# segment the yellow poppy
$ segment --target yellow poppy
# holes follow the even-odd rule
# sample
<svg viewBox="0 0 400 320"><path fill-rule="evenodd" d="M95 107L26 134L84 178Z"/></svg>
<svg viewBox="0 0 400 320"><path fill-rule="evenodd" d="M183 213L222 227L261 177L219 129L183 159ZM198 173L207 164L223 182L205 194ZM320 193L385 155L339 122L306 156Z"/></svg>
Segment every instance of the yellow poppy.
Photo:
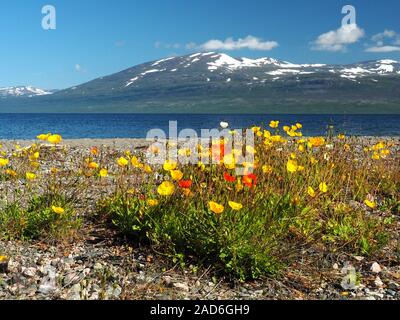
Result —
<svg viewBox="0 0 400 320"><path fill-rule="evenodd" d="M108 175L108 170L106 169L101 169L99 173L99 176L104 178L105 177L109 176Z"/></svg>
<svg viewBox="0 0 400 320"><path fill-rule="evenodd" d="M38 159L40 155L39 152L34 152L34 153L29 155L29 157L30 161L34 161Z"/></svg>
<svg viewBox="0 0 400 320"><path fill-rule="evenodd" d="M147 204L151 207L157 206L159 203L160 202L156 199L148 199L147 202Z"/></svg>
<svg viewBox="0 0 400 320"><path fill-rule="evenodd" d="M227 154L229 155L225 155L223 159L223 162L226 168L231 170L235 169L236 165L235 161L235 157L231 154Z"/></svg>
<svg viewBox="0 0 400 320"><path fill-rule="evenodd" d="M131 159L131 163L135 168L139 168L141 164L140 163L138 159L136 158L138 157L133 156Z"/></svg>
<svg viewBox="0 0 400 320"><path fill-rule="evenodd" d="M47 141L53 144L57 144L61 143L62 139L62 137L60 135L56 134L52 135L50 135L47 139Z"/></svg>
<svg viewBox="0 0 400 320"><path fill-rule="evenodd" d="M145 165L144 167L144 171L147 173L152 173L152 169L149 165Z"/></svg>
<svg viewBox="0 0 400 320"><path fill-rule="evenodd" d="M182 180L183 176L183 173L179 170L174 170L170 171L172 179L178 181Z"/></svg>
<svg viewBox="0 0 400 320"><path fill-rule="evenodd" d="M328 187L326 183L325 182L321 182L319 186L319 190L323 193L327 193L328 191Z"/></svg>
<svg viewBox="0 0 400 320"><path fill-rule="evenodd" d="M52 206L52 209L54 213L59 214L63 214L65 211L62 207Z"/></svg>
<svg viewBox="0 0 400 320"><path fill-rule="evenodd" d="M37 136L37 139L42 141L46 141L51 134L49 133L47 134L41 134Z"/></svg>
<svg viewBox="0 0 400 320"><path fill-rule="evenodd" d="M382 141L378 143L371 148L375 151L377 151L385 148L386 146L385 142Z"/></svg>
<svg viewBox="0 0 400 320"><path fill-rule="evenodd" d="M364 202L369 208L374 209L376 208L376 203L373 201L369 201L371 200L366 199Z"/></svg>
<svg viewBox="0 0 400 320"><path fill-rule="evenodd" d="M389 149L382 149L381 152L382 157L386 157L387 156L391 154L389 153L391 153Z"/></svg>
<svg viewBox="0 0 400 320"><path fill-rule="evenodd" d="M269 125L271 128L278 128L280 122L278 121L271 121Z"/></svg>
<svg viewBox="0 0 400 320"><path fill-rule="evenodd" d="M228 202L228 203L231 208L236 211L238 211L242 209L243 207L243 205L242 204L231 201Z"/></svg>
<svg viewBox="0 0 400 320"><path fill-rule="evenodd" d="M379 160L380 158L380 156L378 152L374 152L372 158L374 160Z"/></svg>
<svg viewBox="0 0 400 320"><path fill-rule="evenodd" d="M216 214L220 214L224 212L224 206L215 202L211 201L210 200L209 205L210 210Z"/></svg>
<svg viewBox="0 0 400 320"><path fill-rule="evenodd" d="M117 161L117 162L120 167L124 167L128 165L129 163L129 162L126 158L122 157Z"/></svg>
<svg viewBox="0 0 400 320"><path fill-rule="evenodd" d="M313 198L316 196L316 192L315 191L312 187L308 187L308 195Z"/></svg>
<svg viewBox="0 0 400 320"><path fill-rule="evenodd" d="M14 170L8 169L6 170L6 174L11 175L9 176L16 177L17 175L17 174Z"/></svg>
<svg viewBox="0 0 400 320"><path fill-rule="evenodd" d="M323 137L311 137L313 138L309 138L309 146L314 147L319 147L324 145L326 141Z"/></svg>
<svg viewBox="0 0 400 320"><path fill-rule="evenodd" d="M9 164L9 160L8 159L0 158L0 167L3 167Z"/></svg>
<svg viewBox="0 0 400 320"><path fill-rule="evenodd" d="M272 166L268 165L264 165L262 168L263 173L268 174L272 173L273 169Z"/></svg>
<svg viewBox="0 0 400 320"><path fill-rule="evenodd" d="M166 160L164 163L163 167L165 171L168 171L175 170L177 166L177 163L174 161L170 160Z"/></svg>
<svg viewBox="0 0 400 320"><path fill-rule="evenodd" d="M158 193L163 196L169 196L173 194L175 190L175 186L170 182L168 181L164 181L158 188Z"/></svg>
<svg viewBox="0 0 400 320"><path fill-rule="evenodd" d="M31 181L35 180L37 176L36 175L36 174L28 172L26 174L26 179Z"/></svg>
<svg viewBox="0 0 400 320"><path fill-rule="evenodd" d="M314 165L318 163L318 159L317 161L314 157L311 157L310 160L311 164Z"/></svg>
<svg viewBox="0 0 400 320"><path fill-rule="evenodd" d="M287 170L288 172L293 173L297 171L298 170L298 166L297 161L293 160L288 160L287 165Z"/></svg>

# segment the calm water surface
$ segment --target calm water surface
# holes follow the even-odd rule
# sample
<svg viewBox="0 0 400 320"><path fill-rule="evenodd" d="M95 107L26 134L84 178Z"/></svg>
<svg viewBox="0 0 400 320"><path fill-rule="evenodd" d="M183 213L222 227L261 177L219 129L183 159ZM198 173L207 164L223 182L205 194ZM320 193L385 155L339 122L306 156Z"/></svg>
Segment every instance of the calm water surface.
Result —
<svg viewBox="0 0 400 320"><path fill-rule="evenodd" d="M291 124L298 122L302 123L304 127L303 131L305 135L325 135L327 126L331 123L335 126L336 132L343 132L349 135L387 136L400 136L400 115L253 115L207 115L179 114L175 115L169 114L0 114L0 139L33 139L40 133L52 132L61 134L65 139L88 138L144 138L150 129L159 128L168 132L169 121L178 121L178 129L191 128L196 130L218 128L221 121L229 122L231 128L241 128L268 123L272 120L280 120L282 125Z"/></svg>

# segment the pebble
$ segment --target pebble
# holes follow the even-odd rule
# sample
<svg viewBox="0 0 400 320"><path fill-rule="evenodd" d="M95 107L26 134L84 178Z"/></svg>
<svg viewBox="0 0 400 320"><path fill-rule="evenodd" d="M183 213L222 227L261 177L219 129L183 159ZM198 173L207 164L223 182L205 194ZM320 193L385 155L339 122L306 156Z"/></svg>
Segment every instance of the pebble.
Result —
<svg viewBox="0 0 400 320"><path fill-rule="evenodd" d="M168 276L164 276L163 279L164 285L167 287L171 287L172 285L172 277Z"/></svg>
<svg viewBox="0 0 400 320"><path fill-rule="evenodd" d="M399 291L400 289L400 285L396 283L391 281L391 282L388 283L388 289L390 289L395 291Z"/></svg>
<svg viewBox="0 0 400 320"><path fill-rule="evenodd" d="M101 263L97 262L97 264L96 262L93 268L95 270L102 270L103 269L103 265Z"/></svg>
<svg viewBox="0 0 400 320"><path fill-rule="evenodd" d="M379 288L381 288L385 285L384 284L379 276L377 276L374 282L375 286Z"/></svg>
<svg viewBox="0 0 400 320"><path fill-rule="evenodd" d="M122 290L120 286L118 285L110 285L107 290L106 293L106 297L109 299L117 299L120 295L122 292Z"/></svg>
<svg viewBox="0 0 400 320"><path fill-rule="evenodd" d="M72 273L69 273L64 277L63 282L65 286L69 286L74 285L78 283L82 280L83 277L79 274L74 272L70 272Z"/></svg>
<svg viewBox="0 0 400 320"><path fill-rule="evenodd" d="M181 283L177 282L179 283L174 283L173 286L174 287L181 290L185 292L189 292L190 288L189 290L189 286L185 283Z"/></svg>
<svg viewBox="0 0 400 320"><path fill-rule="evenodd" d="M377 273L378 274L382 272L382 269L380 265L376 262L374 262L371 267L371 271L374 273Z"/></svg>
<svg viewBox="0 0 400 320"><path fill-rule="evenodd" d="M389 288L386 292L388 293L386 294L390 294L389 295L394 297L394 295L395 297L397 293L394 291L390 289Z"/></svg>
<svg viewBox="0 0 400 320"><path fill-rule="evenodd" d="M36 268L31 267L29 268L24 268L22 269L22 273L24 276L32 278L33 277L36 275L36 270L37 272Z"/></svg>
<svg viewBox="0 0 400 320"><path fill-rule="evenodd" d="M69 291L67 298L69 300L81 300L81 285L79 284L74 284Z"/></svg>

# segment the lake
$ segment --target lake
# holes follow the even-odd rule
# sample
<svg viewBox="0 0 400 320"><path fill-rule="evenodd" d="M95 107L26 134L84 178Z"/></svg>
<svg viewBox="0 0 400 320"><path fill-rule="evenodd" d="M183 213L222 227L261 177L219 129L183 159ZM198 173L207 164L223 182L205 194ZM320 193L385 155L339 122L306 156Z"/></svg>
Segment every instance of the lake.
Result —
<svg viewBox="0 0 400 320"><path fill-rule="evenodd" d="M389 136L400 136L400 115L262 115L222 115L176 114L0 114L0 139L34 139L38 134L50 132L60 134L66 139L89 138L144 138L150 129L160 128L168 132L169 121L178 121L178 129L190 128L196 130L218 128L221 121L229 122L231 128L245 128L255 125L267 124L272 120L279 120L283 126L299 122L303 124L303 134L308 135L325 135L327 126L333 123L336 133L344 132L348 135Z"/></svg>

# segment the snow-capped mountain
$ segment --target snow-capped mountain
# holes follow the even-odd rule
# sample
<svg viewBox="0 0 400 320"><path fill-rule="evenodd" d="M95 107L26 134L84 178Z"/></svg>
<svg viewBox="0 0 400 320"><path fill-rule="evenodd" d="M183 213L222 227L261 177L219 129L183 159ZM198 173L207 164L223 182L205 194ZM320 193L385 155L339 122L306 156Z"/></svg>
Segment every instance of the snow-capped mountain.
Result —
<svg viewBox="0 0 400 320"><path fill-rule="evenodd" d="M53 93L52 91L42 89L30 86L19 86L15 87L0 87L0 97L4 98L7 97L29 97L40 96L49 95Z"/></svg>
<svg viewBox="0 0 400 320"><path fill-rule="evenodd" d="M120 94L135 94L145 89L154 89L158 94L166 90L192 90L194 87L198 89L204 86L204 89L212 87L227 88L237 87L243 89L257 88L280 84L286 85L293 82L312 82L317 79L332 82L342 83L344 81L361 84L360 80L375 83L390 77L400 77L400 62L392 60L371 61L347 65L305 64L299 64L268 58L251 59L247 58L234 58L226 54L210 53L197 53L185 56L167 58L139 65L115 74L97 79L82 85L61 91L58 95L86 96L99 95L104 96Z"/></svg>
<svg viewBox="0 0 400 320"><path fill-rule="evenodd" d="M25 109L30 111L33 101L42 110L78 112L258 112L267 112L271 110L291 112L318 112L329 107L329 112L352 112L357 107L360 113L371 112L378 109L396 113L400 111L400 62L393 60L380 60L363 62L346 65L335 65L315 63L300 64L274 59L269 57L253 59L243 57L235 58L226 54L207 52L167 58L138 65L114 74L96 79L81 85L56 92L52 94L28 99Z"/></svg>

